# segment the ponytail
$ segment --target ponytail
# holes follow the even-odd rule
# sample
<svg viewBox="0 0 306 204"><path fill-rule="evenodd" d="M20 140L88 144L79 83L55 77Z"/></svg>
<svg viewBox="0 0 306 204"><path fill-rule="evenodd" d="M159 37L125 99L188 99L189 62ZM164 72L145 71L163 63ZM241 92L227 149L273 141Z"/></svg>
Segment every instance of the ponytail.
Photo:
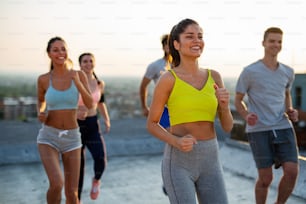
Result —
<svg viewBox="0 0 306 204"><path fill-rule="evenodd" d="M98 78L96 74L94 73L96 72L93 72L93 76L94 76L98 84L102 83L101 82Z"/></svg>

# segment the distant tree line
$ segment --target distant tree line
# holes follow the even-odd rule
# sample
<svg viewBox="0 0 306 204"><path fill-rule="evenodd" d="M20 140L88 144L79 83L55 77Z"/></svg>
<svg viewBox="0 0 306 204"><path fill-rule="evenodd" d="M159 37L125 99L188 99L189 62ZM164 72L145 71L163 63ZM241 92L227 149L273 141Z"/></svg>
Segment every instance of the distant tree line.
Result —
<svg viewBox="0 0 306 204"><path fill-rule="evenodd" d="M13 97L30 96L36 96L36 84L22 83L16 83L18 84L10 85L0 85L0 99L2 99L5 97Z"/></svg>
<svg viewBox="0 0 306 204"><path fill-rule="evenodd" d="M5 97L17 97L32 96L36 96L36 76L31 75L19 74L2 74L4 75L0 75L0 99L2 99Z"/></svg>

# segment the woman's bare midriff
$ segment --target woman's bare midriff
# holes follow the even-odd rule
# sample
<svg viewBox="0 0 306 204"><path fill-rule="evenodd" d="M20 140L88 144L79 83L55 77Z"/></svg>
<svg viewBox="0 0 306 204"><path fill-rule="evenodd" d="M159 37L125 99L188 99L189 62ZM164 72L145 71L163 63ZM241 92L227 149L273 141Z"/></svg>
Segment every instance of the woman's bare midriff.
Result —
<svg viewBox="0 0 306 204"><path fill-rule="evenodd" d="M215 130L213 122L202 121L198 121L198 122L185 123L176 125L171 127L170 132L175 135L178 136L184 136L188 134L192 135L194 137L198 140L209 140L215 138L216 136Z"/></svg>
<svg viewBox="0 0 306 204"><path fill-rule="evenodd" d="M78 127L78 126L76 118L77 117L76 115L77 111L75 110L58 110L54 111L48 111L47 119L45 123L48 127L49 126L59 129L65 130L74 129Z"/></svg>

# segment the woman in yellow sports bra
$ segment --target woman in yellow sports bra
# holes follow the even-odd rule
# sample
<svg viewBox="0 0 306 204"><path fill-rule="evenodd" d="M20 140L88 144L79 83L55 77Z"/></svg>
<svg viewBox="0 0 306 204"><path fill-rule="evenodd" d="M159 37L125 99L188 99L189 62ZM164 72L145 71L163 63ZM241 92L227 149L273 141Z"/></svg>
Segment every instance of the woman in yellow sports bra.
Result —
<svg viewBox="0 0 306 204"><path fill-rule="evenodd" d="M196 204L197 198L200 203L220 203L224 204L228 203L227 196L223 179L223 173L218 154L218 146L214 124L216 115L219 117L220 123L224 131L229 132L232 128L233 124L233 120L229 105L230 98L229 93L224 87L223 81L220 75L217 71L199 68L198 59L201 55L204 47L203 34L202 29L197 22L191 19L184 19L172 28L170 35L169 42L170 53L173 58L173 69L162 75L154 90L151 107L147 121L147 127L149 132L153 135L166 143L162 165L162 171L163 181L171 204L185 203L192 204ZM167 131L159 125L159 120L165 105L168 107L170 120L170 131Z"/></svg>

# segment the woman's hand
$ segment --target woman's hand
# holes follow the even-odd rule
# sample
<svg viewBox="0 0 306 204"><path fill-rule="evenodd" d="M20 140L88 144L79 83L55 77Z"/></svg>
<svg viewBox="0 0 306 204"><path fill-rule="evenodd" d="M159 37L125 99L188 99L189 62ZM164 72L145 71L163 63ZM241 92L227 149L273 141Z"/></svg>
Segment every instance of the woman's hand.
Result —
<svg viewBox="0 0 306 204"><path fill-rule="evenodd" d="M42 123L44 123L45 122L47 118L47 114L44 112L39 112L38 116L38 120Z"/></svg>
<svg viewBox="0 0 306 204"><path fill-rule="evenodd" d="M214 84L215 92L220 108L227 108L229 105L230 99L230 95L228 90L224 88L219 88L217 84Z"/></svg>
<svg viewBox="0 0 306 204"><path fill-rule="evenodd" d="M109 121L104 121L105 130L104 131L105 134L109 133L111 125L110 126L110 121L108 120Z"/></svg>
<svg viewBox="0 0 306 204"><path fill-rule="evenodd" d="M188 152L193 150L193 146L198 143L197 142L197 141L192 135L188 134L182 137L178 137L177 140L177 148L183 152Z"/></svg>

